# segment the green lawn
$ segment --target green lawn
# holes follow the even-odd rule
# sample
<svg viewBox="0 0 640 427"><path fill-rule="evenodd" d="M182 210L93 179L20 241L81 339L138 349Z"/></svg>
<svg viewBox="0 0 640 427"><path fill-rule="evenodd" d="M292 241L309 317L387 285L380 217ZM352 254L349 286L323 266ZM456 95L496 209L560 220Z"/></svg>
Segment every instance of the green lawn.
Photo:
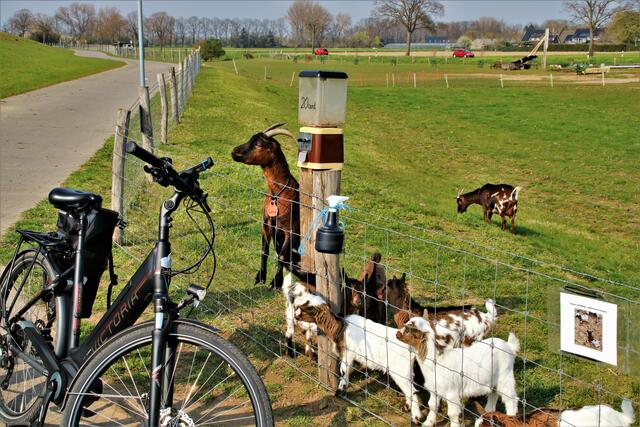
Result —
<svg viewBox="0 0 640 427"><path fill-rule="evenodd" d="M74 55L73 50L50 47L36 42L5 33L0 33L0 73L3 77L0 81L0 98L4 98L65 81L79 78L125 65L121 61L79 57Z"/></svg>
<svg viewBox="0 0 640 427"><path fill-rule="evenodd" d="M359 85L356 75L368 72L385 77L383 69L345 62L338 67L351 75L345 131L345 167L342 174L342 193L350 197L354 211L345 215L347 243L341 263L353 277L371 251L381 250L389 275L409 272L413 295L427 304L476 300L495 296L501 311L496 335L504 338L513 330L523 343L515 374L519 393L532 406L574 407L603 401L618 406L621 397L633 398L637 409L640 384L638 373L638 293L640 252L640 173L636 164L640 156L638 83L602 86L565 82L552 88L547 83L509 81L502 90L494 80L459 78L447 90L439 79L424 79L418 88ZM282 297L252 285L259 263L259 222L264 185L259 168L236 164L230 158L230 150L273 122L288 121L290 130L297 131L297 86L290 87L290 76L313 64L266 60L244 61L237 77L230 62L219 62L203 68L181 124L171 131L168 146L159 149L180 167L188 167L210 154L217 164L201 181L208 194L218 230L216 244L218 263L216 278L199 317L218 326L248 353L268 383L278 420L294 425L312 420L320 425L349 422L367 424L376 421L359 409L330 406L322 411L312 404L324 393L290 367L294 366L315 376L315 366L302 356L294 361L275 357L284 328ZM621 364L615 367L557 354L557 292L570 282L608 293L606 300L618 303L620 340ZM457 215L454 198L459 188L473 189L487 182L503 182L522 186L516 236L500 230L495 218L492 225L483 224L479 206ZM127 249L140 256L152 246L158 206L168 190L142 183L143 191L128 184ZM355 375L349 396L397 425L407 421L400 396L375 381L386 382L384 375ZM108 197L110 185L110 147L109 143L66 184L98 192ZM173 225L172 256L177 269L202 246L182 216ZM54 227L55 211L44 202L26 214L17 227ZM123 278L131 274L136 259L118 250L116 256L117 273ZM282 138L282 145L295 175L295 143ZM8 237L2 246L2 263L6 263L14 237ZM211 265L186 280L203 284ZM567 269L571 269L631 285L602 281ZM263 81L264 66L274 73ZM183 288L183 282L174 282L173 289ZM104 306L101 294L96 311Z"/></svg>

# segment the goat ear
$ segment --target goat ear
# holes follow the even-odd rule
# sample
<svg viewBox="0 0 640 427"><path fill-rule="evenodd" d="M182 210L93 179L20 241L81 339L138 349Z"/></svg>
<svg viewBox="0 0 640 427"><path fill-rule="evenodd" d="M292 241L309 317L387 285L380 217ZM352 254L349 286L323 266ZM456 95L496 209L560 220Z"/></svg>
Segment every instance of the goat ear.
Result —
<svg viewBox="0 0 640 427"><path fill-rule="evenodd" d="M403 273L402 277L401 278L401 282L404 282L402 283L406 282L406 273Z"/></svg>

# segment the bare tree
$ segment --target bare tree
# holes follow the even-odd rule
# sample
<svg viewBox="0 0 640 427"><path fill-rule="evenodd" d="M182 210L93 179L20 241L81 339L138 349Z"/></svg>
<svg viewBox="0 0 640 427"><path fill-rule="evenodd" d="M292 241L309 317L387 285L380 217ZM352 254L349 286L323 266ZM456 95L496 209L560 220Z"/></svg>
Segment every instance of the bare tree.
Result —
<svg viewBox="0 0 640 427"><path fill-rule="evenodd" d="M431 29L435 28L433 17L443 15L444 8L441 4L434 0L378 0L376 10L379 15L393 22L402 24L406 31L406 40L407 48L406 55L409 56L411 47L411 35L418 29Z"/></svg>
<svg viewBox="0 0 640 427"><path fill-rule="evenodd" d="M176 18L175 23L174 31L176 36L176 42L180 44L180 45L184 47L186 35L187 35L186 24L186 19L183 17L178 17L180 18Z"/></svg>
<svg viewBox="0 0 640 427"><path fill-rule="evenodd" d="M137 43L138 35L138 19L136 11L132 11L127 14L125 26L125 33L132 43L133 44Z"/></svg>
<svg viewBox="0 0 640 427"><path fill-rule="evenodd" d="M617 12L621 9L618 0L573 0L565 2L565 7L572 17L574 21L587 25L590 34L589 47L589 56L593 58L594 52L594 36L597 30L605 25L613 16Z"/></svg>
<svg viewBox="0 0 640 427"><path fill-rule="evenodd" d="M15 12L13 16L9 19L8 23L9 31L22 37L23 37L29 29L32 23L33 19L33 15L29 9L20 9Z"/></svg>
<svg viewBox="0 0 640 427"><path fill-rule="evenodd" d="M48 40L50 40L51 36L55 34L55 20L50 16L42 13L38 13L33 16L31 27L32 32L31 36L33 39L37 35L42 43L47 43Z"/></svg>
<svg viewBox="0 0 640 427"><path fill-rule="evenodd" d="M338 13L335 17L333 25L333 34L335 41L343 40L351 33L352 23L351 15L344 13Z"/></svg>
<svg viewBox="0 0 640 427"><path fill-rule="evenodd" d="M306 16L308 12L308 2L303 0L295 0L287 10L287 17L291 30L291 38L294 45L299 46L303 45L305 40L304 33L304 29L306 20Z"/></svg>
<svg viewBox="0 0 640 427"><path fill-rule="evenodd" d="M333 17L329 11L318 3L316 2L309 2L308 14L306 15L305 24L305 29L311 38L311 50L315 48L316 43L319 45L322 41L324 34L329 27L333 19Z"/></svg>
<svg viewBox="0 0 640 427"><path fill-rule="evenodd" d="M189 34L190 32L192 39L192 44L195 44L196 38L198 37L200 26L199 22L199 18L196 16L190 16L186 21L186 27Z"/></svg>
<svg viewBox="0 0 640 427"><path fill-rule="evenodd" d="M97 16L96 29L96 33L100 41L112 43L121 41L121 38L125 35L127 22L116 7L105 7L100 9Z"/></svg>
<svg viewBox="0 0 640 427"><path fill-rule="evenodd" d="M165 12L156 12L145 20L145 27L147 27L151 34L156 40L160 46L161 51L167 43L171 41L175 24L175 18L169 15Z"/></svg>
<svg viewBox="0 0 640 427"><path fill-rule="evenodd" d="M61 6L56 12L55 17L66 26L68 31L71 36L78 40L84 40L86 41L92 38L96 20L96 14L94 6L91 4L79 3L72 3L69 7Z"/></svg>

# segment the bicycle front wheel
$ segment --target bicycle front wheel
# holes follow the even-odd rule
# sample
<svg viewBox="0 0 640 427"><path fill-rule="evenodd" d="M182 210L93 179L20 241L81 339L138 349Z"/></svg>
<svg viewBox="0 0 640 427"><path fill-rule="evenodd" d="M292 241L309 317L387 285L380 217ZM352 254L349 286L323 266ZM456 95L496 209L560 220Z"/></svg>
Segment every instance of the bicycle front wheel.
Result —
<svg viewBox="0 0 640 427"><path fill-rule="evenodd" d="M262 380L245 355L206 326L192 321L174 321L167 340L168 344L166 355L160 418L160 426L204 426L221 424L235 426L273 426L273 417L270 401ZM112 338L94 353L78 373L68 395L63 424L76 426L87 425L113 426L118 425L147 425L148 421L151 362L151 335L154 323L148 322L133 327Z"/></svg>

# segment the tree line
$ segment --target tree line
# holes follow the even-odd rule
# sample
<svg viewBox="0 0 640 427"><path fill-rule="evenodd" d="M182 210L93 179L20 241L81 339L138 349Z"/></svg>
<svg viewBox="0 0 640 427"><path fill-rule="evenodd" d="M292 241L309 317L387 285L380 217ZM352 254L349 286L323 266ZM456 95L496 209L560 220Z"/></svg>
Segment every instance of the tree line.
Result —
<svg viewBox="0 0 640 427"><path fill-rule="evenodd" d="M424 42L428 35L438 35L446 38L449 42L467 45L473 40L492 40L496 46L519 43L525 28L493 17L481 17L472 21L438 22L444 11L442 4L434 0L377 0L369 17L354 23L348 13L333 14L318 2L311 0L295 0L289 7L285 16L277 19L233 19L213 17L175 17L163 12L154 13L144 19L145 38L147 43L160 46L186 46L211 38L219 39L223 45L242 48L287 46L296 47L380 47L388 43L404 43L410 52L412 42ZM55 43L59 41L85 43L137 43L138 25L137 12L133 11L124 16L116 7L103 7L97 10L92 3L76 3L60 6L52 16L23 9L16 11L5 26L5 30L43 42ZM548 20L535 27L548 28L556 35L579 24L587 28L593 33L611 22L615 30L611 34L618 42L632 44L640 38L640 0L624 4L618 0L572 0L564 3L573 20Z"/></svg>

